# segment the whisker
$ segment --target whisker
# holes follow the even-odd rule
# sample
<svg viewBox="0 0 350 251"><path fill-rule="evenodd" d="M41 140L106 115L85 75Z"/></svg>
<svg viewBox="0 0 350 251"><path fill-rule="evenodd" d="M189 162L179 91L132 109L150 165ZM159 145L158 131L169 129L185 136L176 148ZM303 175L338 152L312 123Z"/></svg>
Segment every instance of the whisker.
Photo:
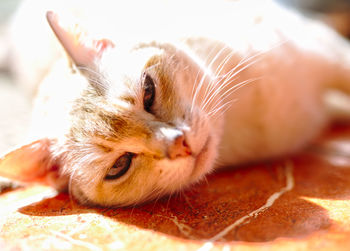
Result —
<svg viewBox="0 0 350 251"><path fill-rule="evenodd" d="M215 88L217 85L217 83L213 85L214 81L217 79L217 75L220 73L223 68L227 63L230 58L234 55L234 53L233 51L227 55L222 61L216 69L213 75L214 75L214 77L209 83L206 88L204 95L204 96L200 105L200 107L202 107L204 102L208 98L211 93ZM212 64L218 59L219 55L224 52L224 50L228 49L228 46L224 46L219 52L208 67L212 68ZM218 74L218 69L220 69L219 72Z"/></svg>
<svg viewBox="0 0 350 251"><path fill-rule="evenodd" d="M202 69L200 66L197 72L196 77L193 84L191 94L192 99L191 110L190 108L191 113L192 113L195 101L195 96L196 96L195 92L197 92L198 88L197 88L199 73L200 73ZM204 61L205 63L206 64L213 51L218 47L216 46L212 48L206 57Z"/></svg>
<svg viewBox="0 0 350 251"><path fill-rule="evenodd" d="M214 85L213 82L218 79L218 77L225 66L229 61L235 53L234 51L231 51L224 59L219 65L216 69L214 74L215 78L210 82L206 89L204 97L200 105L200 108L206 105L202 103L207 103L206 99L207 100L213 91L215 92L222 88L217 81ZM220 87L217 89L214 88L218 86ZM220 79L219 83L221 81Z"/></svg>
<svg viewBox="0 0 350 251"><path fill-rule="evenodd" d="M217 113L212 114L211 118L212 117L214 117L219 118L225 114L228 109L230 109L231 105L239 100L237 99L233 99L235 100L232 100L226 103L226 107L223 106L221 109L221 111L219 110L215 112Z"/></svg>
<svg viewBox="0 0 350 251"><path fill-rule="evenodd" d="M267 53L280 46L288 42L289 40L290 39L285 39L287 40L282 41L279 43L278 43L267 50L259 52L241 59L239 63L236 66L223 76L224 77L225 77L230 74L234 71L239 67L249 61L257 57ZM247 68L245 66L245 68L243 70ZM252 64L253 62L249 63ZM238 71L241 72L242 70ZM256 62L258 61L253 61Z"/></svg>
<svg viewBox="0 0 350 251"><path fill-rule="evenodd" d="M103 84L100 80L91 78L92 77L87 77L87 79L88 81L93 83L97 85L96 86L100 89L105 90L103 91L107 90L107 88L106 84ZM107 83L109 83L108 81Z"/></svg>
<svg viewBox="0 0 350 251"><path fill-rule="evenodd" d="M222 76L220 74L220 81L217 81L215 85L211 85L213 86L217 86L219 88L216 88L214 92L215 93L209 93L211 94L210 98L206 96L202 102L201 107L201 109L205 110L205 109L220 92L223 89L233 81L235 80L234 77L238 75L241 72L246 69L260 60L259 58L250 62L249 61L257 57L262 54L264 52L260 52L248 57L244 58L234 67L228 72L226 73ZM248 64L242 67L242 68L235 72L235 70L247 62L249 62ZM233 54L229 53L232 55L228 55L224 60L228 59L227 60L231 58ZM228 61L227 62L221 66L220 72L222 70L224 66ZM215 89L212 87L211 91ZM217 75L216 80L218 77Z"/></svg>
<svg viewBox="0 0 350 251"><path fill-rule="evenodd" d="M221 55L224 51L224 50L228 49L228 46L224 46L215 56L211 61L208 66L209 69L212 69L212 67L215 61L217 61L217 60ZM206 97L208 95L208 91L211 91L212 87L212 86L210 83L209 86L208 84L204 93L204 97ZM215 73L212 75L216 76L216 73Z"/></svg>
<svg viewBox="0 0 350 251"><path fill-rule="evenodd" d="M236 100L237 99L233 100L232 100L225 103L214 110L208 113L208 116L213 117L213 115L214 115L225 107L228 108L227 106L235 102Z"/></svg>
<svg viewBox="0 0 350 251"><path fill-rule="evenodd" d="M101 73L84 66L77 66L77 70L78 69L81 71L85 71L89 73L87 76L85 76L89 82L95 84L95 85L100 91L105 92L110 84L110 82Z"/></svg>
<svg viewBox="0 0 350 251"><path fill-rule="evenodd" d="M225 58L218 66L215 72L215 76L218 77L220 76L222 71L225 66L236 52L232 50Z"/></svg>
<svg viewBox="0 0 350 251"><path fill-rule="evenodd" d="M221 102L223 102L230 96L236 92L240 89L255 81L260 80L262 77L259 78L254 78L247 80L241 82L231 87L223 93L221 95L222 98L221 99L212 109L213 110L208 113L211 114L214 110L215 112L213 113L216 113L226 105L228 104L226 103L223 105L221 105ZM216 108L220 105L221 108L220 109ZM229 101L230 103L230 104L234 102ZM234 101L236 101L235 99Z"/></svg>
<svg viewBox="0 0 350 251"><path fill-rule="evenodd" d="M199 84L195 83L196 87L196 91L194 96L192 100L191 110L191 114L193 112L193 108L200 90L201 90L202 87L205 79L207 77L210 75L209 72L213 64L217 59L222 52L228 47L226 46L224 46L213 58L210 62L208 66L206 66L206 70L201 79Z"/></svg>
<svg viewBox="0 0 350 251"><path fill-rule="evenodd" d="M268 49L254 54L252 56L248 56L244 58L240 61L236 67L236 68L251 60L252 59L253 59L264 54L266 54L276 48L277 48L286 43L290 40L288 39L285 40L280 42L275 44L275 45Z"/></svg>
<svg viewBox="0 0 350 251"><path fill-rule="evenodd" d="M192 88L191 97L193 97L195 88L198 80L199 74L201 70L201 68L199 68L197 72L193 87ZM206 64L213 51L218 47L216 46L214 46L210 51L206 57L204 61L205 63Z"/></svg>
<svg viewBox="0 0 350 251"><path fill-rule="evenodd" d="M99 77L103 78L103 75L101 73L91 69L91 68L83 66L76 66L77 69L83 71L87 71L85 72L91 73L96 76Z"/></svg>
<svg viewBox="0 0 350 251"><path fill-rule="evenodd" d="M229 77L225 79L224 80L222 84L218 84L217 83L218 87L209 99L210 99L210 102L206 101L205 106L201 107L204 111L207 105L208 106L215 97L220 93L222 89L226 88L229 84L235 80L234 77L235 77L241 72L252 65L259 61L261 59L257 59L253 61L246 65L236 72L229 75ZM229 90L231 90L231 88L237 88L241 83L230 88ZM226 91L225 93L220 96L222 97L228 92ZM235 69L236 67L231 70L230 71L229 73ZM217 82L220 83L221 81ZM245 82L244 80L243 84Z"/></svg>
<svg viewBox="0 0 350 251"><path fill-rule="evenodd" d="M228 98L226 97L232 94L240 89L245 86L255 81L262 79L262 77L258 77L256 78L252 78L248 80L243 81L233 86L227 90L222 94L221 94L223 98L223 99Z"/></svg>
<svg viewBox="0 0 350 251"><path fill-rule="evenodd" d="M237 71L229 75L229 77L225 79L225 83L226 81L228 82L234 77L238 75L238 74L246 69L252 65L260 61L261 59L259 58L249 63Z"/></svg>
<svg viewBox="0 0 350 251"><path fill-rule="evenodd" d="M230 82L226 81L224 81L224 84L220 84L221 80L216 84L218 87L205 102L201 107L202 110L205 110L208 105L210 105L210 104L214 98L215 98L220 94L221 90L225 88L229 83L230 85ZM233 79L232 81L234 81Z"/></svg>

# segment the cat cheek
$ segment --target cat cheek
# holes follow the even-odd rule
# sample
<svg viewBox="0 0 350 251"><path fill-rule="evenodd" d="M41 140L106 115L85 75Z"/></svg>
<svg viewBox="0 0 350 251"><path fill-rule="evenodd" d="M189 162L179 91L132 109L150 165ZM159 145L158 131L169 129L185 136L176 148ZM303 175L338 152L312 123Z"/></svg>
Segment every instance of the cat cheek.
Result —
<svg viewBox="0 0 350 251"><path fill-rule="evenodd" d="M204 147L201 152L197 155L195 161L193 171L191 175L190 182L196 182L200 180L206 175L214 170L214 164L216 157L217 159L218 151L217 153L218 138L213 135L211 135L206 142Z"/></svg>

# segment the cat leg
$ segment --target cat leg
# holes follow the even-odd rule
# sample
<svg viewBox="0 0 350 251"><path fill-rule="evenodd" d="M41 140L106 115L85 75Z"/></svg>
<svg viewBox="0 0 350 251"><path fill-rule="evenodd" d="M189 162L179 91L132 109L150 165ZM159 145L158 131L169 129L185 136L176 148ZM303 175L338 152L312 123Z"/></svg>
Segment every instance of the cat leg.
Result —
<svg viewBox="0 0 350 251"><path fill-rule="evenodd" d="M322 48L324 49L322 57L323 57L325 65L325 72L328 72L326 68L330 69L329 73L328 75L329 79L326 78L326 83L328 88L332 89L336 89L350 95L350 42L333 31L329 31L329 32L325 34L329 38L324 47Z"/></svg>
<svg viewBox="0 0 350 251"><path fill-rule="evenodd" d="M339 46L337 47L334 60L329 63L331 63L330 68L333 68L332 73L326 84L327 84L327 89L324 94L324 102L329 115L332 121L339 122L350 122L350 43L343 38L339 37L337 40Z"/></svg>
<svg viewBox="0 0 350 251"><path fill-rule="evenodd" d="M315 42L316 53L316 57L312 59L312 64L317 66L317 71L313 73L318 76L321 83L325 84L324 101L329 114L332 120L339 121L350 121L350 42L331 29L322 25L317 27L316 31L318 31L317 35L313 34L315 36L317 44Z"/></svg>
<svg viewBox="0 0 350 251"><path fill-rule="evenodd" d="M0 177L0 194L1 194L7 191L15 189L20 187L22 186L18 183L12 180L6 178Z"/></svg>

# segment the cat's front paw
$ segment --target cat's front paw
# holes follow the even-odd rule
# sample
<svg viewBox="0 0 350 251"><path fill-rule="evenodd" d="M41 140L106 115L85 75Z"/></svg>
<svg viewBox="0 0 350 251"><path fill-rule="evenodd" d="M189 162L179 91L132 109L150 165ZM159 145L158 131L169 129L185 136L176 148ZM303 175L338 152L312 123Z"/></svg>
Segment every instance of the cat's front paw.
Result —
<svg viewBox="0 0 350 251"><path fill-rule="evenodd" d="M0 177L0 194L1 194L8 191L21 187L21 185L20 184L16 182L6 178Z"/></svg>

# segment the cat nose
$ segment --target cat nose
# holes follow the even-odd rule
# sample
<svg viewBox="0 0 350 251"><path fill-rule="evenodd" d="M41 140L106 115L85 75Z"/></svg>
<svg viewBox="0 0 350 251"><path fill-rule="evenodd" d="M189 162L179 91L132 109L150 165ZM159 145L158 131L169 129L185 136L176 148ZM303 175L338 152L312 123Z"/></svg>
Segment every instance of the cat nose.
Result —
<svg viewBox="0 0 350 251"><path fill-rule="evenodd" d="M181 157L186 157L191 155L192 153L191 149L187 142L186 141L185 135L181 134L179 135L177 135L169 146L168 149L168 153L167 151L168 158L173 159L171 160Z"/></svg>

